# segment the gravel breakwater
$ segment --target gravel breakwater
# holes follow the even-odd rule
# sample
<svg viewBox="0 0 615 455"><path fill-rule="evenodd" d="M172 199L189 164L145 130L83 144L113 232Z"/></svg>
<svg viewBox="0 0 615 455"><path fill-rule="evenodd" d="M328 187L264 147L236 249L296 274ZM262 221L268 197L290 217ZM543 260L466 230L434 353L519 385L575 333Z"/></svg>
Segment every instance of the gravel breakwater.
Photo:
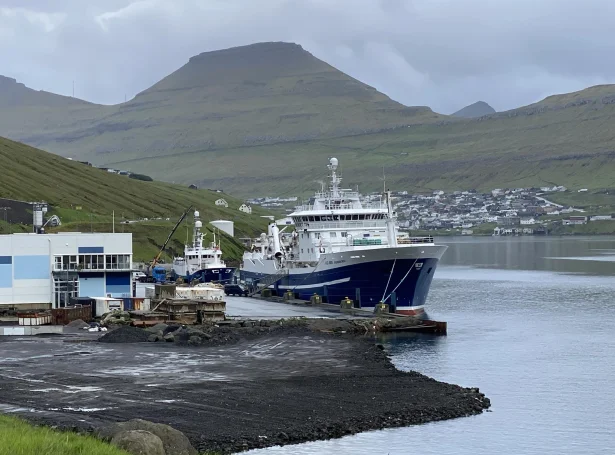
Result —
<svg viewBox="0 0 615 455"><path fill-rule="evenodd" d="M405 426L478 414L490 406L489 400L477 389L444 383L415 372L401 372L394 367L384 350L374 343L374 338L361 336L379 323L375 320L305 320L261 321L238 321L222 326L209 325L196 327L160 326L148 330L125 327L107 333L99 339L115 342L75 344L56 339L39 341L20 348L18 355L12 341L0 343L0 356L12 357L0 374L0 404L20 409L19 413L32 420L80 431L92 431L107 423L140 418L169 425L183 432L199 451L237 452L249 449L335 438L363 431ZM156 337L163 337L159 342L135 342ZM34 364L30 360L35 354L38 361Z"/></svg>

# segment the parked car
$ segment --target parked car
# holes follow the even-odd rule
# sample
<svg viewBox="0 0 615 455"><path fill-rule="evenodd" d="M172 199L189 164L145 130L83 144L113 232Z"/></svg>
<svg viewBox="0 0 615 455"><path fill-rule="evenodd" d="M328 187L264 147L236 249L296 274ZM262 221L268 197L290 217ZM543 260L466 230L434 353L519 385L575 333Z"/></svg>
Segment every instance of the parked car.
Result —
<svg viewBox="0 0 615 455"><path fill-rule="evenodd" d="M141 282L146 278L146 274L142 272L138 271L133 273L132 275L133 281L137 281Z"/></svg>
<svg viewBox="0 0 615 455"><path fill-rule="evenodd" d="M226 295L230 295L247 296L248 294L248 290L245 286L238 284L225 284L224 289L224 291Z"/></svg>

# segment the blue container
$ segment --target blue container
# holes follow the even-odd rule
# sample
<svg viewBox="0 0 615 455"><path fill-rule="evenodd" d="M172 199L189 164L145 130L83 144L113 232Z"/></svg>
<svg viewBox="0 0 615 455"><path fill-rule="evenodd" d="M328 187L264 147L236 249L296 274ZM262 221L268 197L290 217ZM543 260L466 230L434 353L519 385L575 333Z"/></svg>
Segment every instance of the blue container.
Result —
<svg viewBox="0 0 615 455"><path fill-rule="evenodd" d="M131 298L123 298L124 310L125 311L129 311L134 310L134 306L133 299Z"/></svg>

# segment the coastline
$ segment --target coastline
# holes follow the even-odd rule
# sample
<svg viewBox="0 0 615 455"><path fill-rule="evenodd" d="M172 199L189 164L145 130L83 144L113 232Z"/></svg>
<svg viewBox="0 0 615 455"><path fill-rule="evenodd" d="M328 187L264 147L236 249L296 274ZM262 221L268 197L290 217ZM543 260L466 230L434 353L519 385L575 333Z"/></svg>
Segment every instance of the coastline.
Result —
<svg viewBox="0 0 615 455"><path fill-rule="evenodd" d="M233 453L250 449L336 438L365 431L399 427L479 414L490 407L490 401L477 389L444 383L415 372L403 372L396 369L381 346L376 345L373 338L349 333L348 326L330 319L325 332L299 323L258 328L229 327L211 338L211 346L179 346L175 343L125 343L71 342L63 337L41 339L31 347L40 355L44 350L54 354L48 362L43 356L36 366L30 364L28 357L12 360L11 366L25 374L21 379L10 373L1 375L0 400L6 412L8 406L19 410L16 414L34 423L49 425L62 429L91 433L107 423L139 418L169 425L185 433L197 450ZM17 340L4 340L0 345L0 351L12 351ZM74 393L84 387L87 391Z"/></svg>

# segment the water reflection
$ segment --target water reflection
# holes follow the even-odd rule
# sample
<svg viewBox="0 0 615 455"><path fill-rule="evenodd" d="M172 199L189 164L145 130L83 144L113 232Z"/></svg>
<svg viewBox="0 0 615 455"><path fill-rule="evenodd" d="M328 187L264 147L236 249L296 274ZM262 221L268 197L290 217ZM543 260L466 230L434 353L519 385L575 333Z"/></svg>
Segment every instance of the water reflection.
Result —
<svg viewBox="0 0 615 455"><path fill-rule="evenodd" d="M441 261L441 265L463 265L484 268L496 268L511 270L544 270L568 273L578 273L596 275L615 275L615 237L556 237L527 236L523 237L437 237L436 242L450 246Z"/></svg>

